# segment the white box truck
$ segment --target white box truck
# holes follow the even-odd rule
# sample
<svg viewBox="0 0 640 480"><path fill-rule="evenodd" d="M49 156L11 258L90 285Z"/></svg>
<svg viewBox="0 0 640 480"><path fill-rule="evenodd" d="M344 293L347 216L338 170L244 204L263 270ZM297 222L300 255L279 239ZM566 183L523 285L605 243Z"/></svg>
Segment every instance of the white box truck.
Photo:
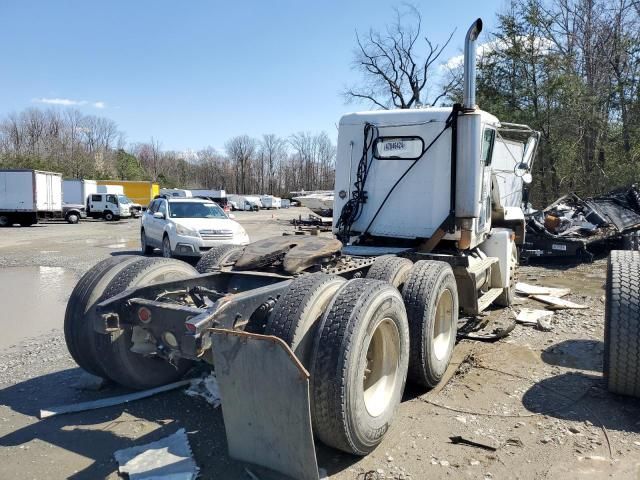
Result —
<svg viewBox="0 0 640 480"><path fill-rule="evenodd" d="M29 226L37 223L39 219L48 218L62 218L62 175L57 173L25 169L17 169L15 170L0 170L0 226L4 227L19 223L23 226Z"/></svg>
<svg viewBox="0 0 640 480"><path fill-rule="evenodd" d="M66 179L62 181L63 203L86 205L87 197L92 194L98 193L98 188L96 180L76 179Z"/></svg>

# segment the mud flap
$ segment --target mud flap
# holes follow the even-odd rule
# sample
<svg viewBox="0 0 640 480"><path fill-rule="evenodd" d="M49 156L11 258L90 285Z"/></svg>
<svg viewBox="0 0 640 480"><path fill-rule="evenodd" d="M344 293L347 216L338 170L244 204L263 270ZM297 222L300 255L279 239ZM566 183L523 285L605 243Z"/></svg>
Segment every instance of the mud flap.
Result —
<svg viewBox="0 0 640 480"><path fill-rule="evenodd" d="M319 476L312 430L310 412L309 374L287 345L280 338L223 329L213 329L213 351L215 371L222 399L222 410L230 456L235 459L265 467L299 480L318 480Z"/></svg>

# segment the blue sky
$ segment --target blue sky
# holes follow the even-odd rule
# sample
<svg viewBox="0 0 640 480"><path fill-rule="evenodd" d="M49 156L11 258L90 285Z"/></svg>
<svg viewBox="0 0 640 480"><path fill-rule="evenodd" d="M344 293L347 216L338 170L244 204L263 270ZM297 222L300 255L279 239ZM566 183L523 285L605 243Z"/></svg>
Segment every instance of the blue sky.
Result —
<svg viewBox="0 0 640 480"><path fill-rule="evenodd" d="M344 112L366 109L366 105L345 105L340 90L359 79L351 67L356 32L383 26L393 18L393 6L402 5L397 1L374 0L364 1L296 1L292 0L252 1L54 1L4 0L0 4L0 57L3 65L0 74L0 115L34 106L46 107L41 100L62 99L74 101L81 112L105 116L116 121L130 143L158 138L165 149L199 149L209 145L220 148L232 136L246 133L257 137L266 132L285 136L298 131L326 131L335 139L335 125ZM454 28L458 29L442 60L460 53L467 26L480 15L485 22L485 33L495 26L495 12L501 9L505 0L416 1L423 16L423 30L433 42L443 42Z"/></svg>

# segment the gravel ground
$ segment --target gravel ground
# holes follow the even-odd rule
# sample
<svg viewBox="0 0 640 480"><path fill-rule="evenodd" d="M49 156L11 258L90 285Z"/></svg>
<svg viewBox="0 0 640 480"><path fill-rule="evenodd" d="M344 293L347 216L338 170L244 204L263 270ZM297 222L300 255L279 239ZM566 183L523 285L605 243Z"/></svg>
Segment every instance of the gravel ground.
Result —
<svg viewBox="0 0 640 480"><path fill-rule="evenodd" d="M493 344L464 340L457 345L454 360L457 370L445 387L426 393L409 385L395 421L380 447L366 458L357 458L318 446L318 462L331 479L428 479L453 478L504 479L640 478L640 407L638 401L608 394L602 381L604 259L591 264L520 267L520 279L529 283L572 288L568 299L590 307L585 310L559 311L551 319L551 332L520 325L507 337ZM0 239L0 298L4 305L0 325L16 330L16 341L0 341L0 478L71 478L76 479L117 478L113 451L153 441L185 427L203 478L248 479L245 466L228 457L221 412L200 400L175 391L127 405L39 420L36 415L41 408L115 395L123 391L110 385L97 392L87 388L87 378L68 356L61 329L65 303L78 277L94 264L110 255L138 252L138 220L109 223L89 220L78 225L52 224L3 230ZM281 234L286 220L298 215L299 208L275 212L240 212L237 216L253 240ZM484 320L504 325L521 307L544 308L532 299L522 299L511 309L489 311ZM451 443L449 436L460 435L496 447L495 451ZM266 472L250 467L261 479L274 478Z"/></svg>

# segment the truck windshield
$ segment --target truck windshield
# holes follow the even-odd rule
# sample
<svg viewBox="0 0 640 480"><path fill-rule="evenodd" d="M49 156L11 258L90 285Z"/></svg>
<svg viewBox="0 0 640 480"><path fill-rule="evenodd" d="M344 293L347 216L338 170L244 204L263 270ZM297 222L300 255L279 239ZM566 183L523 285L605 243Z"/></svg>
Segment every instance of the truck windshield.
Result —
<svg viewBox="0 0 640 480"><path fill-rule="evenodd" d="M119 202L123 204L128 204L132 203L130 199L127 197L123 195L118 195L117 197Z"/></svg>
<svg viewBox="0 0 640 480"><path fill-rule="evenodd" d="M172 202L170 205L170 218L227 218L224 212L216 203L184 202Z"/></svg>

